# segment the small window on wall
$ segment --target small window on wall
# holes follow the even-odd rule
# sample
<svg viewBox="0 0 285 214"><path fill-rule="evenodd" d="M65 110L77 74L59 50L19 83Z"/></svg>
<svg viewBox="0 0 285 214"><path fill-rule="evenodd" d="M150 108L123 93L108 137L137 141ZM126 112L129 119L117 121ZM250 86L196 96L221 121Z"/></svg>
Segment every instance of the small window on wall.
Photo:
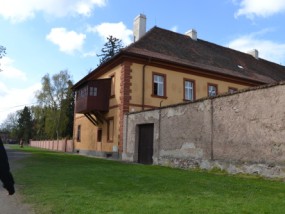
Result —
<svg viewBox="0 0 285 214"><path fill-rule="evenodd" d="M231 93L237 92L239 90L237 88L229 87L228 92Z"/></svg>
<svg viewBox="0 0 285 214"><path fill-rule="evenodd" d="M208 84L208 95L209 97L216 96L218 93L218 86L215 84Z"/></svg>
<svg viewBox="0 0 285 214"><path fill-rule="evenodd" d="M115 97L115 74L114 74L110 76L111 80L111 93L110 97L112 98Z"/></svg>
<svg viewBox="0 0 285 214"><path fill-rule="evenodd" d="M97 142L102 142L102 130L100 127L97 131Z"/></svg>
<svg viewBox="0 0 285 214"><path fill-rule="evenodd" d="M77 98L84 98L88 96L88 87L83 87L85 88L81 88L78 92L77 90Z"/></svg>
<svg viewBox="0 0 285 214"><path fill-rule="evenodd" d="M78 143L79 142L81 141L81 125L78 125L77 128L77 139L76 137Z"/></svg>
<svg viewBox="0 0 285 214"><path fill-rule="evenodd" d="M185 79L184 80L184 100L194 101L195 99L195 82L193 80Z"/></svg>
<svg viewBox="0 0 285 214"><path fill-rule="evenodd" d="M158 74L154 73L153 76L153 96L157 96L164 97L166 96L166 83L165 85L166 80L166 76L162 74Z"/></svg>
<svg viewBox="0 0 285 214"><path fill-rule="evenodd" d="M97 96L97 87L90 87L89 90L89 96Z"/></svg>
<svg viewBox="0 0 285 214"><path fill-rule="evenodd" d="M114 130L114 118L109 118L107 122L107 138L108 142L113 142Z"/></svg>

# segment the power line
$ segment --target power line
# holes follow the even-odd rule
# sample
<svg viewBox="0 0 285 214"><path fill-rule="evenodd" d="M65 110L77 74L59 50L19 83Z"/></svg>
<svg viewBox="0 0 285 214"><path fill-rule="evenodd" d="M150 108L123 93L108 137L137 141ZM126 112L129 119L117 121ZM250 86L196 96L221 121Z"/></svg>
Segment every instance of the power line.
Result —
<svg viewBox="0 0 285 214"><path fill-rule="evenodd" d="M27 106L31 106L35 104L38 104L36 103L32 103L28 104L23 104L15 106L7 107L6 106L4 110L4 108L0 108L0 112L4 112L15 108Z"/></svg>

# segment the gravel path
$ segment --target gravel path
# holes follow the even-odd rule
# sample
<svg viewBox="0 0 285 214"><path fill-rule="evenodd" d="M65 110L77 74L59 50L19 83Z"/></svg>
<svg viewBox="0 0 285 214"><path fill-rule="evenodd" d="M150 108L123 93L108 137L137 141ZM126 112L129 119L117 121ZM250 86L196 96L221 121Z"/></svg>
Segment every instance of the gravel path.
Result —
<svg viewBox="0 0 285 214"><path fill-rule="evenodd" d="M2 188L2 184L1 182L0 191L0 213L3 214L34 214L32 208L27 205L22 203L21 195L17 192L18 187L17 185L15 186L16 192L15 194L11 196L7 195L7 191L6 190ZM19 160L24 158L30 155L30 154L22 152L9 149L9 146L6 146L6 150L8 155L10 165L12 173L13 175L13 171L18 168L21 167ZM16 182L17 184L17 178L15 178Z"/></svg>

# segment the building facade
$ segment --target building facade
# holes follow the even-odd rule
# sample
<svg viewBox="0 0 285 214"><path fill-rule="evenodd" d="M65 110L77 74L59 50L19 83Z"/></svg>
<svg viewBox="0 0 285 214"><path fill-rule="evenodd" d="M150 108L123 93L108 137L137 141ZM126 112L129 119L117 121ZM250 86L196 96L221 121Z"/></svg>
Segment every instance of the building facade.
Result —
<svg viewBox="0 0 285 214"><path fill-rule="evenodd" d="M120 53L101 65L74 85L73 89L76 93L74 127L74 146L78 153L117 158L121 156L123 149L124 113L133 112L156 108L183 102L190 102L202 98L235 91L250 87L276 82L285 79L285 67L259 58L256 50L250 53L243 53L198 39L196 30L191 30L184 35L156 27L146 32L146 19L144 15L139 15L134 22L134 43L123 49Z"/></svg>

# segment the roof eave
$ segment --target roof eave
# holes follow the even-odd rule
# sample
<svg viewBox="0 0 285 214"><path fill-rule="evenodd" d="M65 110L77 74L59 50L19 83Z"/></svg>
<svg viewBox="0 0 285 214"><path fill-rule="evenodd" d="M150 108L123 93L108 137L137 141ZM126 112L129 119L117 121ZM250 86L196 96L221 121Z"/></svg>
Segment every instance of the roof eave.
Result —
<svg viewBox="0 0 285 214"><path fill-rule="evenodd" d="M200 66L191 65L187 64L174 62L169 60L165 60L160 58L153 57L135 53L129 52L124 52L124 55L129 58L133 59L137 59L147 64L153 64L162 65L166 67L175 67L180 69L182 68L186 70L190 69L198 75L212 77L214 76L219 79L224 79L229 81L231 80L235 82L239 81L238 82L252 86L254 86L262 84L267 84L272 82L270 82L262 81L250 78L246 78L227 74L218 71L217 67L215 72L211 69L204 68Z"/></svg>
<svg viewBox="0 0 285 214"><path fill-rule="evenodd" d="M248 78L241 77L227 74L218 71L217 67L215 71L195 65L191 65L187 64L174 62L172 61L140 54L131 52L126 49L121 51L116 55L106 62L102 64L96 68L76 83L74 85L71 89L75 90L87 81L95 77L95 78L103 74L109 70L116 66L124 60L126 59L138 61L141 63L150 64L156 64L161 66L177 68L182 69L186 69L184 70L190 69L198 75L213 77L230 81L238 82L252 86L256 86L257 85L271 83L269 82L261 81Z"/></svg>
<svg viewBox="0 0 285 214"><path fill-rule="evenodd" d="M74 85L72 88L72 90L75 90L87 81L94 77L102 75L105 72L116 66L119 62L122 57L122 53L121 52L119 53L107 61L100 65L84 77L76 83Z"/></svg>

